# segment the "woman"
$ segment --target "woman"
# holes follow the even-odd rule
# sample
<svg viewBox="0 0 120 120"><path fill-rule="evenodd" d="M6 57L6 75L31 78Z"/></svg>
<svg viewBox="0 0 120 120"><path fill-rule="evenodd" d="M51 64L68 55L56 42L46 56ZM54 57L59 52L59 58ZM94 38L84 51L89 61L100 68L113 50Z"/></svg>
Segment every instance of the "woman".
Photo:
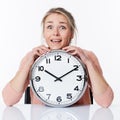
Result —
<svg viewBox="0 0 120 120"><path fill-rule="evenodd" d="M3 90L3 98L6 105L10 106L16 104L21 98L23 94L29 83L29 72L32 65L37 58L43 54L50 51L54 49L61 49L81 59L86 66L88 70L90 81L89 79L89 84L86 90L84 95L82 97L76 104L82 105L86 105L91 103L90 99L89 90L90 88L91 90L94 98L97 103L103 107L107 107L112 103L113 97L113 92L111 88L106 81L104 77L100 66L97 58L93 52L86 50L83 49L79 47L74 46L70 46L71 41L74 36L76 28L75 22L73 16L69 12L62 8L53 8L48 11L44 17L42 21L43 25L43 35L47 44L47 46L43 45L33 48L32 51L28 52L24 58L22 60L19 68L16 74L12 80L7 84ZM30 92L31 96L31 103L38 104L42 104L34 95L32 91Z"/></svg>

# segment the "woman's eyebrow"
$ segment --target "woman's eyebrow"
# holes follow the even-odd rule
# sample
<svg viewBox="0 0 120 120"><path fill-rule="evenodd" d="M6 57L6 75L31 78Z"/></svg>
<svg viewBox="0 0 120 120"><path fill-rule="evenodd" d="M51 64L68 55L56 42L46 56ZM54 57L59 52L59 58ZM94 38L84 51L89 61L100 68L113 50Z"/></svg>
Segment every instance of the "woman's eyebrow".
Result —
<svg viewBox="0 0 120 120"><path fill-rule="evenodd" d="M53 21L48 21L45 23L53 23Z"/></svg>
<svg viewBox="0 0 120 120"><path fill-rule="evenodd" d="M67 22L61 21L58 23L63 24L67 24ZM53 23L53 21L46 21L46 23Z"/></svg>

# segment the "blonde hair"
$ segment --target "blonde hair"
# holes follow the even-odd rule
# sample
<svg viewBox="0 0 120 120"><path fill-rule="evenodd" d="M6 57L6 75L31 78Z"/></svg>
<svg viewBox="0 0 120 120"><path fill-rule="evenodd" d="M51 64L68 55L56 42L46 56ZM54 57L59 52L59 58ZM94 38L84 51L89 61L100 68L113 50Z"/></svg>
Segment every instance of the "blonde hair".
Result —
<svg viewBox="0 0 120 120"><path fill-rule="evenodd" d="M60 14L66 17L67 20L70 26L72 34L74 35L72 36L76 36L77 27L76 26L75 21L71 13L64 9L65 8L58 7L57 8L53 8L46 12L46 13L41 22L42 28L44 31L44 25L46 18L50 15L54 13Z"/></svg>

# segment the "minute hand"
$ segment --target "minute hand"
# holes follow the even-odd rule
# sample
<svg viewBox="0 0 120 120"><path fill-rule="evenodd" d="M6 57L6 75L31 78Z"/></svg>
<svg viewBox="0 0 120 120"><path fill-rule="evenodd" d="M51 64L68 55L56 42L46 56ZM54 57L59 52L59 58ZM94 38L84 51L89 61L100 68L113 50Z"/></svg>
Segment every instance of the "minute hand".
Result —
<svg viewBox="0 0 120 120"><path fill-rule="evenodd" d="M62 78L63 77L76 70L76 68L75 68L71 70L60 77L59 77L54 81L58 81L57 80Z"/></svg>

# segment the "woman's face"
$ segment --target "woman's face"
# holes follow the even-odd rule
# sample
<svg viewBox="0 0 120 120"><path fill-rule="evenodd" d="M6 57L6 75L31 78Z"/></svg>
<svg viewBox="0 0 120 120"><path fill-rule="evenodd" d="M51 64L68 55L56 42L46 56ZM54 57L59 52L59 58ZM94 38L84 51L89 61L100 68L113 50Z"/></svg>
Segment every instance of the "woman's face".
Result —
<svg viewBox="0 0 120 120"><path fill-rule="evenodd" d="M70 26L65 16L64 16L60 14L54 13L52 14L46 17L48 18L45 19L44 26L44 37L46 41L46 43L49 45L47 46L51 48L49 49L61 49L66 46L68 46L73 36L73 34L72 34Z"/></svg>

